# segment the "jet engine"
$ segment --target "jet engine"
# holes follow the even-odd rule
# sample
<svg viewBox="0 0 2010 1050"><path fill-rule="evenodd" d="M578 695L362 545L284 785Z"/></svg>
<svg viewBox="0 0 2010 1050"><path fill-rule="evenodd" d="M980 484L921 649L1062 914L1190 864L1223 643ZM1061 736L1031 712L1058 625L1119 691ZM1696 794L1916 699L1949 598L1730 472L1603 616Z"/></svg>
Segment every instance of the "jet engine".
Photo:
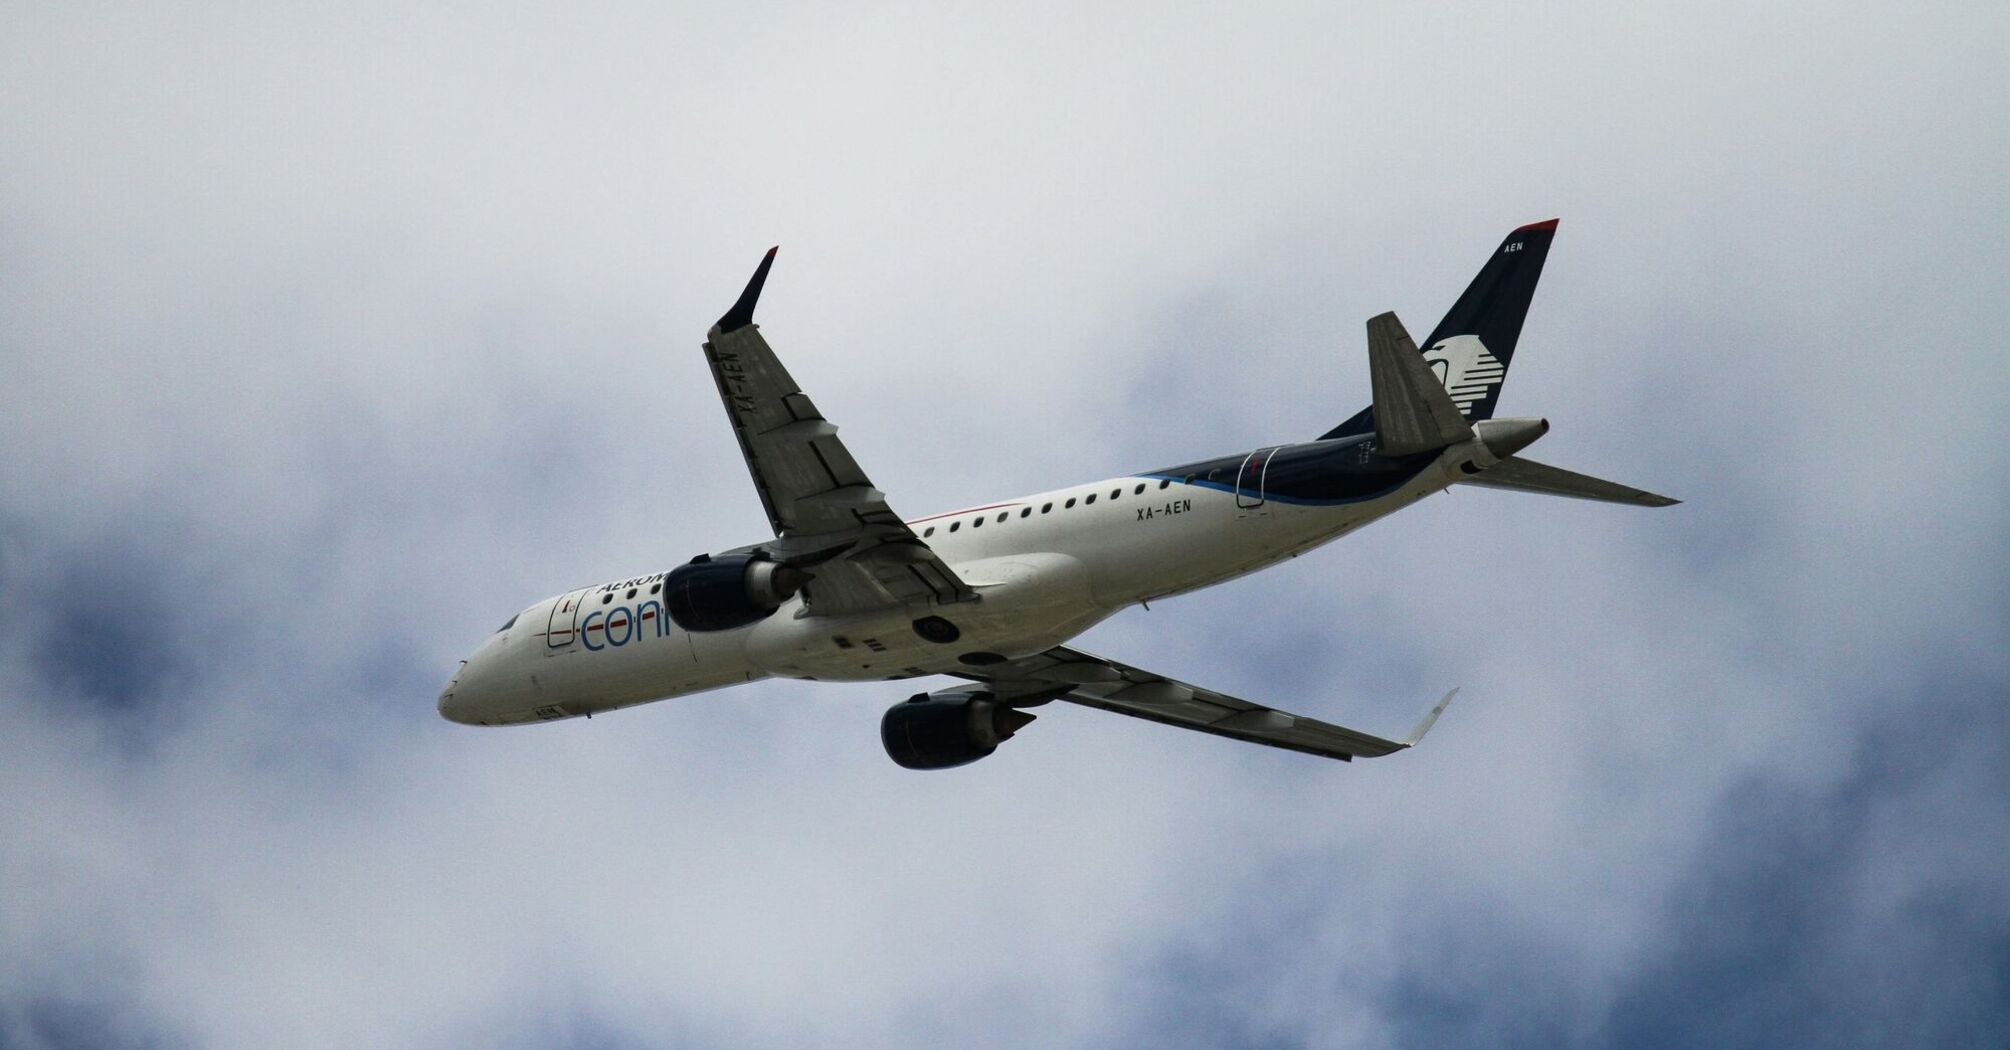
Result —
<svg viewBox="0 0 2010 1050"><path fill-rule="evenodd" d="M678 626L690 632L722 631L744 626L765 618L796 593L805 579L802 571L755 554L734 554L718 556L700 555L666 574L664 593L669 616Z"/></svg>
<svg viewBox="0 0 2010 1050"><path fill-rule="evenodd" d="M964 765L991 754L1001 742L1035 719L1034 715L995 700L990 693L953 690L936 693L918 694L888 710L882 718L882 740L888 754L897 764L910 769L941 769Z"/></svg>

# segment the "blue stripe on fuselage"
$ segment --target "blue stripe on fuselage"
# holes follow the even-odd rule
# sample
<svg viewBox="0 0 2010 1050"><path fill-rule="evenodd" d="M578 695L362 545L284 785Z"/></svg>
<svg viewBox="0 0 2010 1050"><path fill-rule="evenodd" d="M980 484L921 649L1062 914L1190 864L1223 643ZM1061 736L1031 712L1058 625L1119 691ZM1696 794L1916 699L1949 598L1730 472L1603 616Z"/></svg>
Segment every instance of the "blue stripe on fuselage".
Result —
<svg viewBox="0 0 2010 1050"><path fill-rule="evenodd" d="M1367 501L1394 493L1430 466L1438 458L1435 452L1402 457L1385 457L1373 448L1371 436L1364 436L1283 446L1268 451L1268 466L1252 469L1245 495L1254 496L1260 486L1264 499L1307 506L1333 506ZM1244 453L1160 470L1141 475L1236 494L1238 477L1251 453Z"/></svg>

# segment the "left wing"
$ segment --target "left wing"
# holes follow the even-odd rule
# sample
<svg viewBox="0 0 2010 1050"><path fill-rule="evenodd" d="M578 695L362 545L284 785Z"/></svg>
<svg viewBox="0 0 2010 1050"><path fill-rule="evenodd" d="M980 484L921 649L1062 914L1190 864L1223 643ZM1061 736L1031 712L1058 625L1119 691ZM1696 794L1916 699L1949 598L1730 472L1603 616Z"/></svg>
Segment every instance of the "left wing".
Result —
<svg viewBox="0 0 2010 1050"><path fill-rule="evenodd" d="M1454 689L1443 697L1404 740L1396 741L1281 711L1060 645L1037 655L956 674L991 684L1000 701L1031 703L1056 698L1091 707L1230 738L1347 761L1357 757L1379 757L1411 747L1423 738L1459 690Z"/></svg>
<svg viewBox="0 0 2010 1050"><path fill-rule="evenodd" d="M768 346L751 317L777 250L771 248L734 306L711 329L703 348L751 475L779 542L771 546L782 560L800 565L811 576L803 589L805 606L819 614L858 612L917 601L945 604L974 599L975 593L894 513L836 435L837 427L825 419Z"/></svg>

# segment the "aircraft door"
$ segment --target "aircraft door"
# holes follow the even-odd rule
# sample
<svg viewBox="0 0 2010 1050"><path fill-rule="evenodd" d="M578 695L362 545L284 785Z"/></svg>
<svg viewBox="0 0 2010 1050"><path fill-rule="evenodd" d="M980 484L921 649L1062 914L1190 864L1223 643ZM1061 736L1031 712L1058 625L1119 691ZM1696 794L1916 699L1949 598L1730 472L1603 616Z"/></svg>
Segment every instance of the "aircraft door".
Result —
<svg viewBox="0 0 2010 1050"><path fill-rule="evenodd" d="M546 636L547 655L557 655L572 650L577 639L577 622L581 607L592 588L583 588L562 596L553 603L548 619Z"/></svg>
<svg viewBox="0 0 2010 1050"><path fill-rule="evenodd" d="M1270 458L1282 445L1256 450L1247 456L1238 471L1236 487L1236 502L1239 509L1249 510L1262 507L1266 501L1264 485Z"/></svg>

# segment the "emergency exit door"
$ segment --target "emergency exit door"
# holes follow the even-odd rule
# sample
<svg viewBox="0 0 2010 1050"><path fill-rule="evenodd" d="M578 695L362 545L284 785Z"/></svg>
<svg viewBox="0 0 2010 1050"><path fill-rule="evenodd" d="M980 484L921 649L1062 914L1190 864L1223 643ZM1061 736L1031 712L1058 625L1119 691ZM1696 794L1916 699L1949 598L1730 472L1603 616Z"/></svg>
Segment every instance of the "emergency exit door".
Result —
<svg viewBox="0 0 2010 1050"><path fill-rule="evenodd" d="M1265 482L1270 459L1279 446L1256 450L1247 456L1238 471L1236 486L1236 501L1238 509L1253 509L1261 507L1265 502Z"/></svg>
<svg viewBox="0 0 2010 1050"><path fill-rule="evenodd" d="M580 613L580 608L592 588L583 588L560 597L554 602L549 615L546 636L548 655L555 655L569 649L577 639L577 623Z"/></svg>

